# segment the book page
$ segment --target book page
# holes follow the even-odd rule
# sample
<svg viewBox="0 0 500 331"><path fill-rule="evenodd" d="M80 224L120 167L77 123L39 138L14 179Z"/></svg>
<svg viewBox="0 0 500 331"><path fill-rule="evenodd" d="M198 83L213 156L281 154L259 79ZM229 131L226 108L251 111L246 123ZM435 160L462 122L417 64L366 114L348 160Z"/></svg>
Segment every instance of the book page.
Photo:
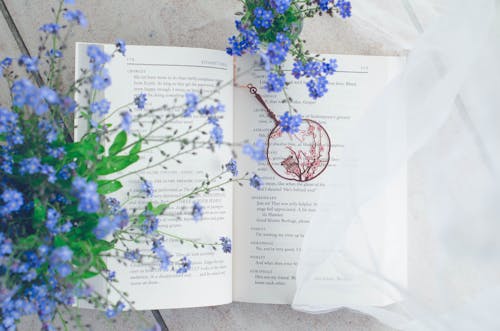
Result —
<svg viewBox="0 0 500 331"><path fill-rule="evenodd" d="M130 212L137 207L136 214L141 212L149 200L154 206L172 201L190 192L204 180L206 172L213 177L221 172L221 165L226 164L232 155L227 147L217 147L213 153L206 148L193 150L190 144L181 148L181 141L153 148L176 130L181 134L207 121L196 114L191 117L181 117L167 124L161 124L169 113L178 113L184 109L186 92L202 92L206 95L215 90L218 83L228 83L232 78L232 59L223 52L203 49L144 46L127 46L126 56L116 54L109 65L109 72L113 83L103 94L111 103L111 109L125 105L141 92L147 95L147 110L165 105L178 105L177 109L162 109L155 112L156 121L150 116L134 122L130 132L145 134L152 128L160 127L142 148L145 152L141 156L141 160L124 171L109 178L124 176L121 180L124 187L115 197L123 202L127 200L126 191L133 196L140 195L141 176L152 182L154 189L153 199L133 199L125 205ZM189 242L180 243L177 239L165 235L164 245L167 251L178 259L186 255L192 262L191 270L184 274L177 274L175 270L160 271L160 261L148 259L149 263L134 263L114 258L107 258L108 267L116 273L119 282L114 285L122 292L127 292L135 309L164 309L224 304L232 301L232 266L231 255L207 246L196 248ZM214 192L209 195L204 194L174 204L161 216L158 229L163 232L206 243L216 243L220 236L232 236L232 188L228 186L225 191ZM214 96L227 107L220 123L224 131L225 140L231 140L233 135L232 128L232 86L229 84ZM199 201L204 207L203 219L195 223L191 214L193 201ZM156 168L134 172L146 167L150 163L158 163L182 150L184 154ZM78 44L77 51L80 64L87 60L85 52L86 44ZM142 243L140 249L143 255L153 255L150 244ZM121 118L119 111L106 121L120 124ZM143 111L131 106L133 117L138 118ZM119 299L114 290L109 287L111 302ZM103 45L106 53L113 53L114 45ZM187 134L181 138L193 138L194 134Z"/></svg>
<svg viewBox="0 0 500 331"><path fill-rule="evenodd" d="M244 154L239 161L244 168L253 168L263 179L264 185L261 191L245 188L235 190L234 209L234 229L235 233L233 266L234 270L233 284L234 300L239 301L282 304L291 304L295 293L295 275L303 238L308 226L318 207L317 201L320 196L327 195L334 190L342 190L342 187L327 187L328 177L335 174L335 168L339 166L356 166L356 160L346 160L342 158L343 150L350 148L343 143L350 127L387 83L399 70L403 60L392 57L343 56L332 56L338 59L339 69L333 76L329 76L329 92L322 98L315 100L309 97L305 79L296 80L292 78L287 93L292 98L291 102L304 119L310 119L319 123L324 127L331 141L330 161L324 172L312 180L303 182L283 179L271 170L267 162L256 163ZM265 72L257 66L250 74L244 74L255 61L237 60L235 96L235 142L248 139L252 142L259 138L266 140L274 124L260 104L245 86L250 83L255 86L273 112L279 117L290 109L282 93L267 93L265 87ZM363 224L375 241L367 243L388 254L388 272L398 279L406 279L406 230L404 226L391 229L389 234L368 224ZM370 202L360 213L389 221L394 217L406 217L406 182L404 173L392 190L378 200ZM384 304L384 300L359 284L355 286L358 292L351 291L353 285L349 279L341 279L331 270L327 270L322 283L336 290L331 293L310 293L317 300L321 300L322 295L339 295L339 302L352 302L358 300L360 304ZM355 231L347 236L351 240L370 240ZM292 67L290 63L284 67L289 71ZM386 240L392 236L398 240Z"/></svg>

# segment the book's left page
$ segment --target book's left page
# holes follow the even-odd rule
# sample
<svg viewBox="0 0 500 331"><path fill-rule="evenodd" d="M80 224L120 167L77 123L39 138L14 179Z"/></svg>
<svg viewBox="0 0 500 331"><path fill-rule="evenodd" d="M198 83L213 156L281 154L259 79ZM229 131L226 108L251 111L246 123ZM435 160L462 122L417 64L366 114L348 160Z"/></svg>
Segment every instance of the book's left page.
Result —
<svg viewBox="0 0 500 331"><path fill-rule="evenodd" d="M166 108L154 111L155 119L146 116L132 124L131 133L145 135L151 128L155 131L148 144L143 144L143 154L140 161L118 175L124 187L116 197L123 202L128 199L126 192L130 192L130 196L138 195L143 177L153 183L154 197L147 200L142 198L129 200L126 206L129 211L136 209L138 213L149 200L155 205L170 202L188 193L204 179L205 174L219 174L222 165L231 157L229 149L222 148L211 151L206 148L198 150L196 156L191 155L189 148L180 142L166 145L160 145L163 138L171 136L176 129L178 133L188 132L196 123L196 117L181 117L170 123L161 126L162 121L169 112L179 113L185 103L185 93L203 91L204 95L217 90L219 84L229 82L232 78L232 59L223 52L214 50L170 47L140 46L127 46L126 56L116 55L107 67L113 84L98 97L107 99L111 104L111 110L125 106L122 110L105 118L105 122L119 125L121 118L120 111L131 109L132 116L138 118L147 111L129 105L137 94L144 93L148 96L146 109L160 108L164 105L178 105L176 109ZM218 305L232 302L232 264L230 255L210 248L197 248L186 242L182 243L173 237L165 236L164 245L170 253L178 257L187 256L192 260L191 270L184 274L178 274L174 271L161 271L159 261L151 261L147 264L136 264L112 257L107 258L109 269L115 271L119 281L116 286L121 292L127 292L135 309L162 309ZM195 222L191 214L193 200L188 199L174 204L160 217L159 228L161 232L201 242L215 242L221 236L232 236L232 189L228 186L226 190L196 197L204 207L204 215L201 221ZM225 139L232 140L232 114L233 96L231 83L213 95L227 107L220 124L224 131ZM77 44L76 53L77 68L84 68L89 59L86 54L87 44ZM157 163L177 153L181 148L186 149L184 154L158 167L145 170L150 162ZM77 127L75 136L79 139L87 124L76 116ZM112 302L119 298L112 288L102 288ZM144 255L152 255L151 244L142 243L140 249ZM100 45L109 54L115 50L115 45ZM188 134L181 138L193 137Z"/></svg>

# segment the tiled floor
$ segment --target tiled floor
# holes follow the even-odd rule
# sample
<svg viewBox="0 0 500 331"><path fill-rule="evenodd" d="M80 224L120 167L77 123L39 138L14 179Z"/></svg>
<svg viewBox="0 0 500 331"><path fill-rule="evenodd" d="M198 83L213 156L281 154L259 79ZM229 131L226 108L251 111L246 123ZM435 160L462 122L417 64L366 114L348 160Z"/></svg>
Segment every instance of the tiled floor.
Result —
<svg viewBox="0 0 500 331"><path fill-rule="evenodd" d="M239 0L192 0L188 1L174 0L92 0L84 1L76 0L76 6L84 11L89 19L90 25L88 29L78 30L70 41L65 61L69 69L65 77L67 83L72 81L74 61L72 55L75 41L102 42L113 43L118 37L124 39L130 44L164 45L224 49L227 35L233 33L234 12L238 10ZM375 320L351 311L344 310L322 315L312 315L296 312L287 306L234 303L230 305L216 307L170 310L161 312L171 330L355 330L388 330ZM379 41L372 40L356 29L347 21L322 17L308 22L304 27L304 35L308 41L309 48L315 52L353 54L392 55L397 52L390 47ZM32 54L36 54L39 40L38 28L43 24L51 21L50 6L57 3L53 0L0 0L9 11L24 43ZM91 311L83 311L84 321L93 323L95 330L131 330L141 317L153 321L151 312L132 313L119 319L116 323L110 324L101 317L102 313ZM19 55L19 49L2 15L0 19L0 58ZM35 319L25 319L19 330L35 330L40 327ZM0 90L0 102L7 100L4 86Z"/></svg>

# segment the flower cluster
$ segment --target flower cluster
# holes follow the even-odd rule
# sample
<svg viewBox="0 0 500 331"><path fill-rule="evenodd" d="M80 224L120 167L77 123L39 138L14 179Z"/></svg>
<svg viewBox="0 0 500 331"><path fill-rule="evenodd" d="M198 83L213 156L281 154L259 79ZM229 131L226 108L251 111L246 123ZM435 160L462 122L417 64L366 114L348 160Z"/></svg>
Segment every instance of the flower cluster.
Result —
<svg viewBox="0 0 500 331"><path fill-rule="evenodd" d="M210 136L213 142L217 145L221 145L223 142L223 130L219 122L220 113L223 113L225 110L225 106L219 102L214 105L207 105L201 106L199 103L199 96L194 93L190 92L186 94L186 100L185 102L186 108L183 113L183 117L191 117L194 113L198 112L198 114L207 118L208 124L212 125L210 132Z"/></svg>
<svg viewBox="0 0 500 331"><path fill-rule="evenodd" d="M304 77L308 78L307 85L310 97L314 99L322 97L328 90L328 82L327 77L335 72L337 65L335 59L318 61L316 57L312 56L304 48L305 41L300 38L300 32L304 18L314 16L318 14L338 15L343 18L351 17L351 5L349 1L343 0L318 0L310 1L288 0L245 0L243 4L243 17L235 22L238 35L233 36L228 39L229 45L226 50L229 55L241 56L246 53L254 54L259 53L261 62L267 73L266 89L270 92L281 92L286 86L287 81L283 65L289 54L295 59L292 76L297 79Z"/></svg>
<svg viewBox="0 0 500 331"><path fill-rule="evenodd" d="M247 143L243 145L243 153L247 155L254 160L258 162L267 160L266 153L266 144L264 140L262 139L258 139L253 145L248 143Z"/></svg>
<svg viewBox="0 0 500 331"><path fill-rule="evenodd" d="M282 131L291 134L297 133L302 122L302 118L300 114L296 115L292 115L288 112L284 112L286 113L280 117L280 127Z"/></svg>
<svg viewBox="0 0 500 331"><path fill-rule="evenodd" d="M167 249L165 238L191 242L195 248L208 247L231 253L231 239L224 236L211 243L199 243L162 231L160 224L165 213L174 213L170 206L180 201L192 199L199 195L222 189L224 185L246 182L259 190L263 183L257 175L237 177L239 172L234 158L222 166L222 172L213 177L207 176L200 185L187 194L156 205L151 202L155 192L152 182L142 177L146 171L156 167L164 167L169 160L180 162L186 145L193 146L190 156L200 149L214 150L214 146L223 146L224 138L221 123L225 107L209 95L187 93L184 109L162 107L179 113L171 118L188 117L199 125L184 132L180 129L160 142L160 147L170 143L176 147L180 140L182 148L160 162L152 162L141 172L127 170L142 158L151 156L149 137L165 122L154 123L150 131L136 134L134 124L147 116L155 116L145 92L132 96L126 107L116 108L100 93L111 86L112 81L107 67L115 56L127 53L126 43L119 39L112 54L106 53L100 45L88 45L87 50L89 65L69 90L63 86L60 61L67 46L59 43L66 40L70 27L89 25L82 11L64 7L75 3L71 0L60 0L58 8L54 10L55 20L39 27L42 44L36 57L22 55L17 58L8 57L0 61L0 78L7 80L12 98L12 105L0 107L0 269L0 330L14 330L21 316L37 314L45 330L53 330L55 319L64 315L61 307L71 306L78 298L92 302L110 318L118 316L125 308L134 308L124 295L117 290L121 300L111 303L88 286L86 280L93 277L100 277L107 282L115 282L121 275L109 269L104 258L112 255L122 260L139 263L155 257L161 269L181 276L191 271L191 257ZM71 133L65 124L72 121L72 116L77 116L89 125L79 141L71 141ZM121 179L130 176L138 176L139 190L128 189L126 202L109 196L124 189ZM203 200L193 203L192 216L195 221L203 222ZM272 14L261 12L259 18L263 28L273 23ZM136 205L144 204L139 208L127 209L125 204L135 199ZM150 254L130 242L150 245ZM77 103L72 96L78 90L85 101ZM281 10L286 1L275 1L275 6ZM244 48L252 47L250 33Z"/></svg>

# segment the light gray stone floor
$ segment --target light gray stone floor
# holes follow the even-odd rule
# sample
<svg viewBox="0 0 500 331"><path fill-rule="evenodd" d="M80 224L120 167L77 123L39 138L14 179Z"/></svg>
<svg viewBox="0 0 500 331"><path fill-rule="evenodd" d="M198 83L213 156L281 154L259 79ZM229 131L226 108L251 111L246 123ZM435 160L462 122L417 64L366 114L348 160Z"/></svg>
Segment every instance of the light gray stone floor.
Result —
<svg viewBox="0 0 500 331"><path fill-rule="evenodd" d="M67 83L72 81L74 62L73 58L75 41L114 43L117 37L124 39L130 44L177 46L224 49L227 37L234 32L234 14L240 4L238 0L192 0L188 1L174 0L76 0L76 8L83 10L88 17L90 24L88 29L76 31L69 43L65 61L69 69L65 77ZM311 315L294 311L290 307L283 305L266 305L238 303L215 307L166 310L160 311L171 330L339 330L343 331L356 330L390 330L375 320L352 311L344 310L322 315ZM384 42L373 40L364 32L357 29L347 20L334 19L327 17L319 17L306 23L303 30L309 49L315 52L347 54L393 55L398 52ZM39 39L38 28L45 23L51 22L50 6L56 3L52 0L4 0L30 52L36 55ZM153 321L151 312L134 312L127 314L111 324L102 317L102 313L93 311L83 311L84 322L91 322L95 330L131 330L140 322L141 318ZM19 50L2 16L0 20L0 57L9 56L17 56ZM25 318L19 330L37 330L40 326L35 319ZM0 89L0 101L4 103L7 97L4 86Z"/></svg>

